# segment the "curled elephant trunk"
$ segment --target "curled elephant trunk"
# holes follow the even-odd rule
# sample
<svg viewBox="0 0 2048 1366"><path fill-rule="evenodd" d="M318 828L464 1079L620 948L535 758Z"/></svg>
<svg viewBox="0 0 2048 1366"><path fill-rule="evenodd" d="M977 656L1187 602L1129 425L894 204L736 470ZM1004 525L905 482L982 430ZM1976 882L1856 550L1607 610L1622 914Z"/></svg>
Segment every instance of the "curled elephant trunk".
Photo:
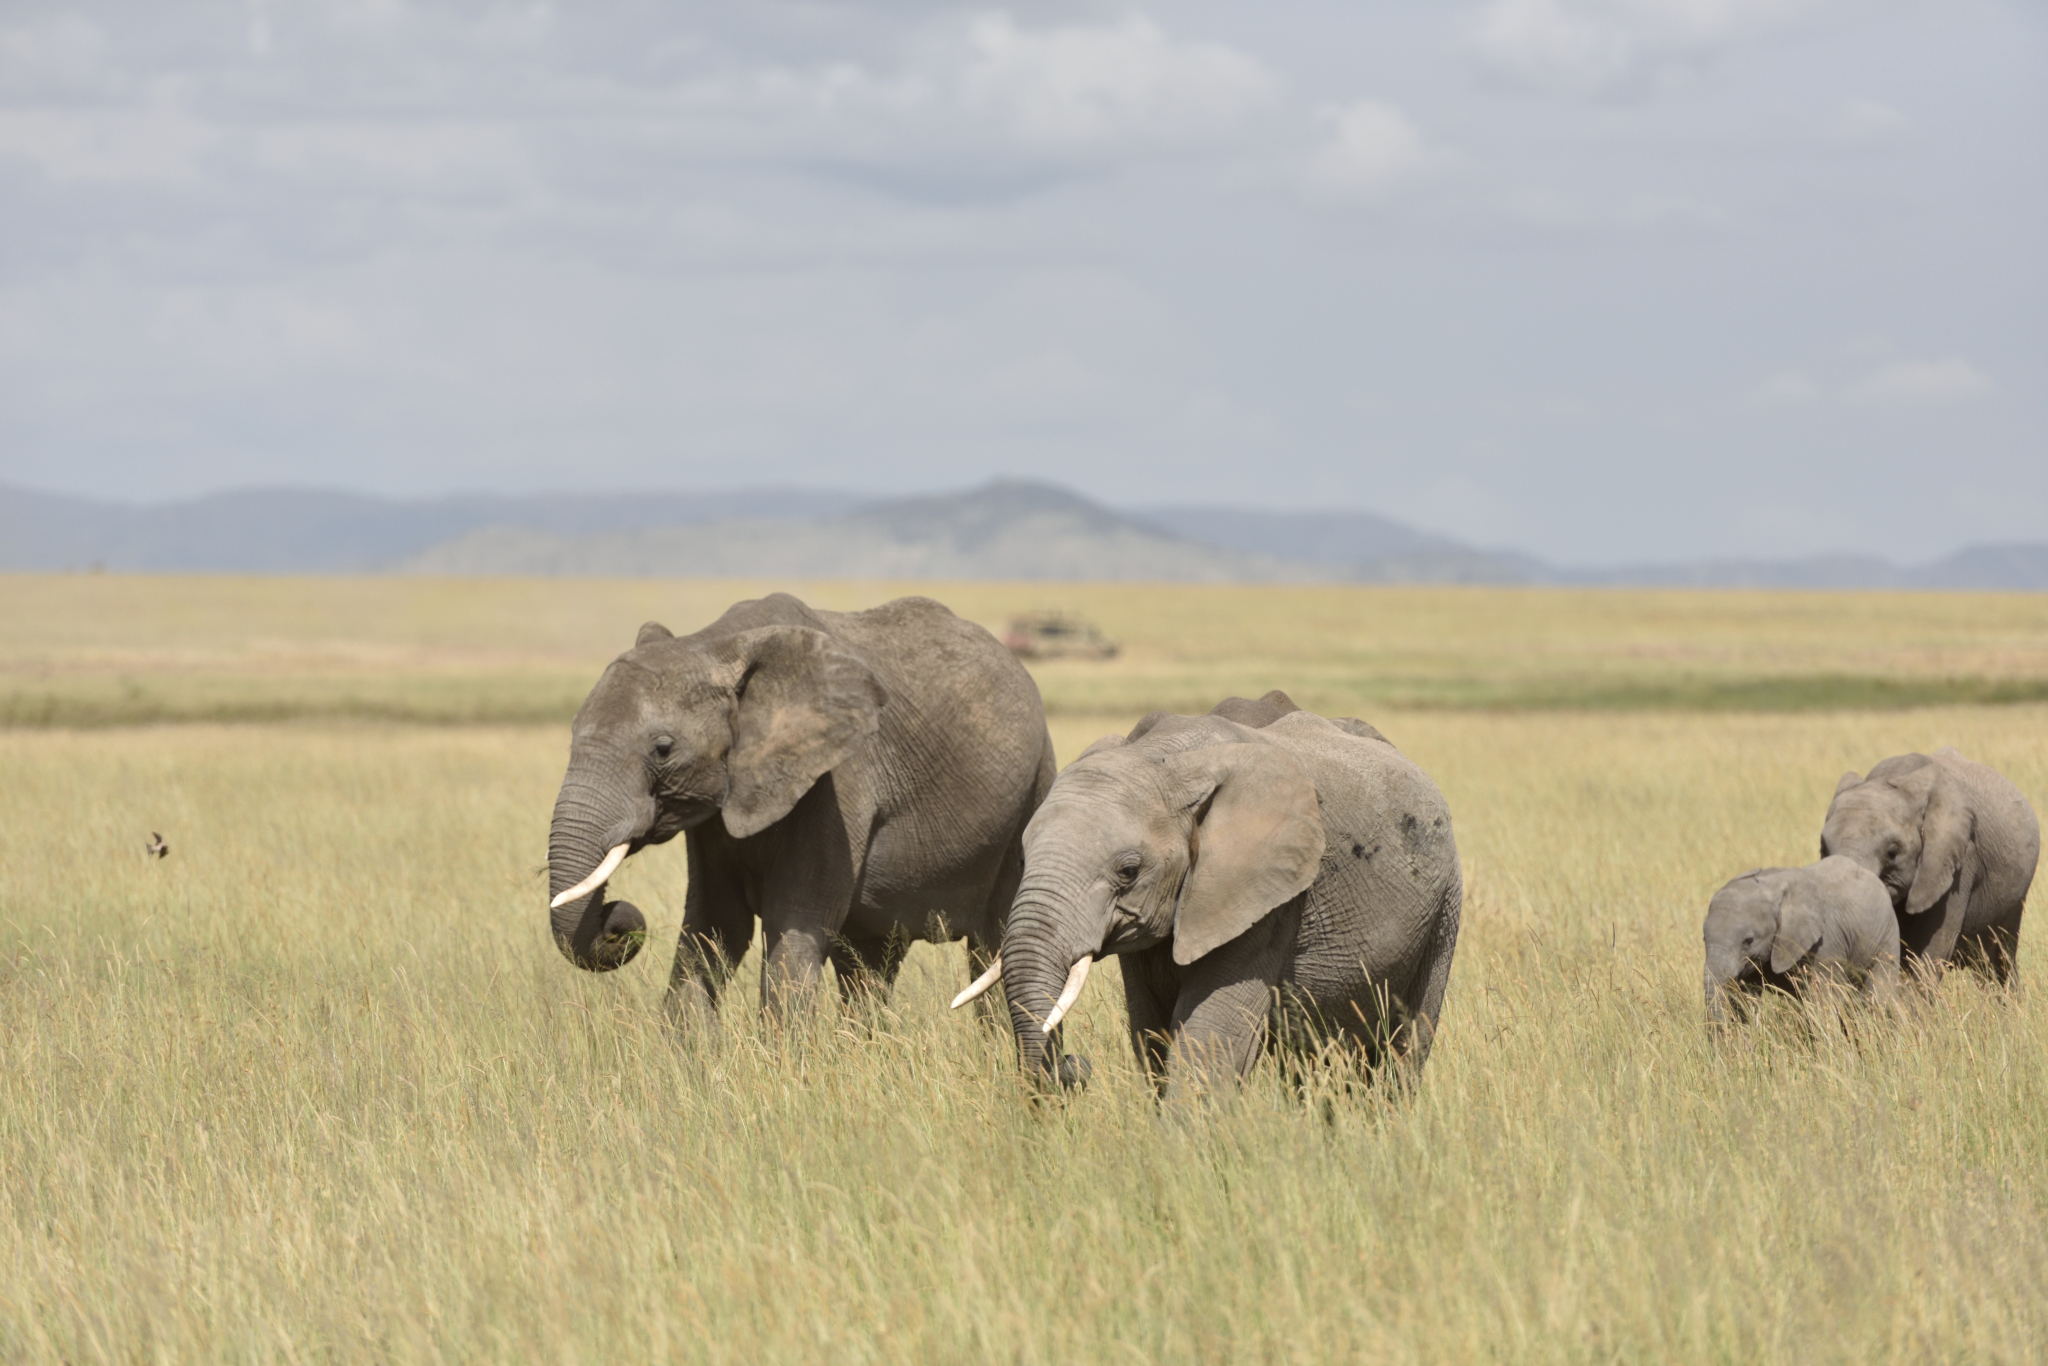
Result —
<svg viewBox="0 0 2048 1366"><path fill-rule="evenodd" d="M1056 1046L1054 1033L1078 998L1098 945L1068 943L1072 935L1060 933L1058 923L1027 902L1018 904L1005 931L1001 957L1002 977L1024 1073L1035 1077L1052 1075Z"/></svg>
<svg viewBox="0 0 2048 1366"><path fill-rule="evenodd" d="M633 960L645 942L645 917L629 902L605 902L605 884L630 849L629 816L622 803L604 800L602 791L571 782L564 785L551 822L549 847L550 917L554 941L566 958L589 971L611 971Z"/></svg>

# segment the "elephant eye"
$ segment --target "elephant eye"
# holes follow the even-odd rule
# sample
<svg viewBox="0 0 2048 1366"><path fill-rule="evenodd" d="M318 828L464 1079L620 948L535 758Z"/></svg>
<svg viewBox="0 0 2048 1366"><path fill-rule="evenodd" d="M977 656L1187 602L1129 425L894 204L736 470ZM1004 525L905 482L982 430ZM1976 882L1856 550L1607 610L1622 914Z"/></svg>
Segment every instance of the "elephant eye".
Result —
<svg viewBox="0 0 2048 1366"><path fill-rule="evenodd" d="M1141 857L1136 851L1130 851L1118 856L1114 866L1115 875L1120 885L1129 886L1135 879L1140 869L1142 861Z"/></svg>
<svg viewBox="0 0 2048 1366"><path fill-rule="evenodd" d="M670 756L674 746L674 738L664 734L654 740L653 747L655 754L660 758L665 759Z"/></svg>
<svg viewBox="0 0 2048 1366"><path fill-rule="evenodd" d="M1894 859L1899 855L1902 846L1898 842L1893 842L1887 845L1885 852L1885 857L1889 859Z"/></svg>

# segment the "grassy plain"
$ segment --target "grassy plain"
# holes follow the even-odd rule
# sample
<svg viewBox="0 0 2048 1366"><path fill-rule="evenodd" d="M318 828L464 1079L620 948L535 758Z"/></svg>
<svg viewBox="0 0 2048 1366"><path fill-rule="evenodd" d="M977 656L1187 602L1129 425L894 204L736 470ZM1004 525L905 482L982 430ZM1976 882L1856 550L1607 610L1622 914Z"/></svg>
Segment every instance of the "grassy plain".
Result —
<svg viewBox="0 0 2048 1366"><path fill-rule="evenodd" d="M1309 707L1339 713L1365 708L1781 710L2048 701L2048 597L2012 594L1563 591L1471 588L1136 586L1130 585L816 583L785 585L818 607L849 609L924 590L999 633L1013 613L1051 605L1081 611L1124 645L1115 662L1052 662L1036 671L1053 715L1142 713L1155 707L1202 711L1229 692L1263 691L1278 676ZM81 726L203 720L367 719L510 724L567 720L598 670L652 617L684 631L712 620L730 601L778 586L745 581L330 579L0 575L0 724Z"/></svg>
<svg viewBox="0 0 2048 1366"><path fill-rule="evenodd" d="M56 702L0 736L0 1361L539 1361L2036 1361L2048 1354L2048 1015L2037 943L2010 997L1959 976L1907 1016L1816 1025L1785 1009L1716 1048L1700 1026L1698 920L1714 886L1751 865L1807 861L1835 776L1887 754L1952 742L2048 799L2048 705L1836 709L1758 680L1894 679L1929 687L2036 686L2048 673L2048 603L2040 598L945 586L928 590L984 621L1049 600L1086 610L1131 646L1116 664L1043 669L1062 755L1147 710L1284 685L1315 706L1367 715L1436 777L1450 801L1467 872L1467 915L1436 1055L1412 1099L1330 1091L1302 1100L1265 1074L1236 1103L1190 1118L1161 1117L1128 1063L1114 975L1084 995L1072 1033L1098 1064L1095 1086L1066 1105L1033 1105L1018 1083L1008 1037L943 1008L966 974L959 948L916 948L889 1009L777 1036L759 1028L746 975L716 1039L672 1041L656 1010L686 879L681 848L648 851L615 884L648 912L658 946L617 975L578 975L546 943L540 859L566 738L558 718L644 616L694 626L742 591L734 586L73 579L0 584L0 671ZM877 600L886 588L805 586L829 606ZM297 719L122 726L124 718L217 715ZM168 860L141 853L152 829L172 841Z"/></svg>

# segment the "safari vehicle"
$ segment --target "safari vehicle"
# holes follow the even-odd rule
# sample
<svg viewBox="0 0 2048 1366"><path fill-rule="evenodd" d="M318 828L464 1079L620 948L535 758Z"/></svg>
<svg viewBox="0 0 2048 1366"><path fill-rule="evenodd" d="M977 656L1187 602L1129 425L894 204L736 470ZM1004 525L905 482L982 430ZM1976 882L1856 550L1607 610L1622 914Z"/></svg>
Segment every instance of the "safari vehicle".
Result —
<svg viewBox="0 0 2048 1366"><path fill-rule="evenodd" d="M1118 643L1108 638L1094 625L1078 617L1058 611L1043 611L1013 617L1004 639L1005 646L1023 659L1082 658L1113 659L1118 651Z"/></svg>

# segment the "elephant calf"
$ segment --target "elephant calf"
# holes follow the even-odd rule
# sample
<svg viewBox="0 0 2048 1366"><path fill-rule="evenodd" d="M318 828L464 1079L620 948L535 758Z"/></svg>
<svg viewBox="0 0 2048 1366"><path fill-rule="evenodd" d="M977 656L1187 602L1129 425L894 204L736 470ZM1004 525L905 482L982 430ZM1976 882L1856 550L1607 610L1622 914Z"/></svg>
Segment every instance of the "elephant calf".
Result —
<svg viewBox="0 0 2048 1366"><path fill-rule="evenodd" d="M1860 981L1867 999L1888 999L1896 987L1900 958L1899 935L1889 896L1877 877L1848 858L1835 856L1804 867L1757 869L1731 880L1712 898L1703 928L1705 954L1704 987L1709 1015L1721 1020L1727 990L1758 991L1769 986L1797 994L1802 970L1843 974Z"/></svg>
<svg viewBox="0 0 2048 1366"><path fill-rule="evenodd" d="M569 763L551 821L549 861L553 931L562 953L587 970L613 970L638 952L646 922L630 903L605 901L605 884L628 854L683 833L689 850L688 898L669 991L672 1016L714 1005L726 971L747 952L758 918L765 940L763 1005L774 1005L833 963L843 992L890 986L909 939L968 937L970 954L984 964L997 945L1021 869L1021 832L1051 783L1055 765L1039 694L1029 674L992 635L927 598L905 598L859 613L816 612L786 593L736 604L712 625L684 638L651 621L605 672L574 719Z"/></svg>
<svg viewBox="0 0 2048 1366"><path fill-rule="evenodd" d="M1462 883L1448 810L1431 779L1366 724L1313 716L1276 691L1257 701L1230 699L1205 718L1153 713L1124 737L1104 737L1061 773L1026 832L1024 876L1004 934L999 968L1026 1070L1042 1075L1050 1065L1052 1037L1100 955L1120 955L1132 1040L1140 1061L1169 1096L1235 1080L1255 1063L1280 1025L1289 1038L1348 1037L1370 1062L1392 1053L1416 1069L1427 1059L1459 929ZM961 995L963 1000L992 982L993 973Z"/></svg>
<svg viewBox="0 0 2048 1366"><path fill-rule="evenodd" d="M2009 983L2015 967L2021 918L2040 852L2038 817L2018 790L1996 771L1970 761L1950 746L1930 756L1916 753L1884 759L1864 776L1849 771L1839 782L1825 818L1819 851L1852 859L1882 880L1897 916L1906 961L1932 965L1960 959Z"/></svg>

